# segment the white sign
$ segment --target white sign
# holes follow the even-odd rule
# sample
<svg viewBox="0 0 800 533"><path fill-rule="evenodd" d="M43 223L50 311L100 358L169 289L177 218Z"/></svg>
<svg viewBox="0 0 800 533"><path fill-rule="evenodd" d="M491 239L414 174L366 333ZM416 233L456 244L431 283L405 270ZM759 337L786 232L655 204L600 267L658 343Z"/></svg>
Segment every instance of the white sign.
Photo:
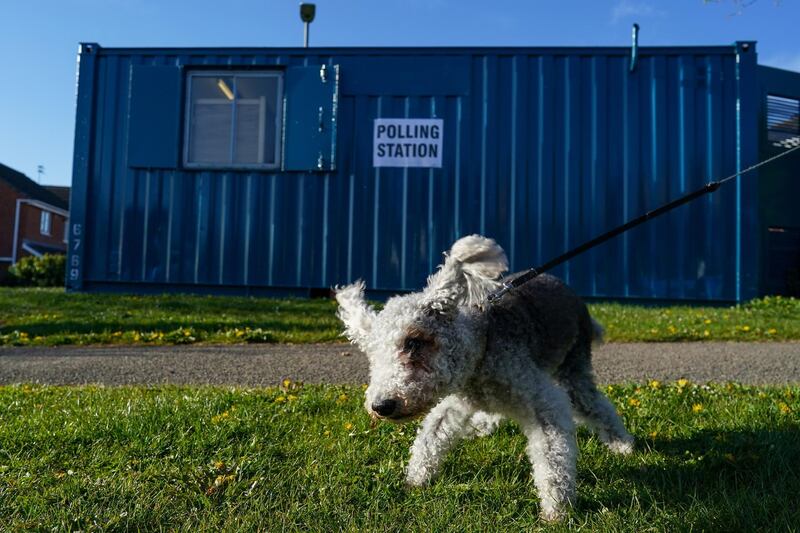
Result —
<svg viewBox="0 0 800 533"><path fill-rule="evenodd" d="M373 167L409 167L442 168L442 153L443 119L414 119L378 118L374 121L373 150Z"/></svg>

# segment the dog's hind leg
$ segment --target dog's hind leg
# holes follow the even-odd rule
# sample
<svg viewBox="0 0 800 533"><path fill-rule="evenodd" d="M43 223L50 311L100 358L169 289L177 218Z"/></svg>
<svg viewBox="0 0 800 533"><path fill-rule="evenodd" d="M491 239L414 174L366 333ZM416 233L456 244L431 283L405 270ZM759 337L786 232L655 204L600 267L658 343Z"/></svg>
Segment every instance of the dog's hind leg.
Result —
<svg viewBox="0 0 800 533"><path fill-rule="evenodd" d="M596 434L609 450L615 453L626 454L633 452L634 438L627 432L620 417L607 397L598 390L593 377L590 360L590 347L577 347L572 350L578 350L583 353L571 353L568 363L557 373L556 377L559 382L566 390L570 398L573 409L573 413L577 422L585 425Z"/></svg>
<svg viewBox="0 0 800 533"><path fill-rule="evenodd" d="M411 450L411 455L406 473L406 484L412 486L422 486L431 481L436 475L448 451L458 442L469 433L469 421L475 410L471 404L461 397L452 395L445 398L433 408L423 421Z"/></svg>

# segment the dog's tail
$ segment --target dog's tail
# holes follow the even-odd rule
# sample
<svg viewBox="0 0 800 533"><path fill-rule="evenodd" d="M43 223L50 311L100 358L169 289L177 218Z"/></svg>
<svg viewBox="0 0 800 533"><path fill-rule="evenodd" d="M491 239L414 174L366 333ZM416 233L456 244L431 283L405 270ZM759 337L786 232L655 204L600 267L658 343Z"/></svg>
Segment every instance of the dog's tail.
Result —
<svg viewBox="0 0 800 533"><path fill-rule="evenodd" d="M434 309L450 309L463 304L469 306L484 304L487 294L500 287L500 275L508 269L508 260L502 248L494 240L478 235L470 235L457 240L445 256L444 264L440 266L438 271L429 277L427 286L424 291L424 303Z"/></svg>
<svg viewBox="0 0 800 533"><path fill-rule="evenodd" d="M494 240L478 235L469 235L456 241L447 255L447 259L452 263L457 262L465 274L472 278L495 280L508 269L508 260L503 250Z"/></svg>
<svg viewBox="0 0 800 533"><path fill-rule="evenodd" d="M592 344L602 344L604 341L605 331L601 324L594 319L590 317L592 329Z"/></svg>

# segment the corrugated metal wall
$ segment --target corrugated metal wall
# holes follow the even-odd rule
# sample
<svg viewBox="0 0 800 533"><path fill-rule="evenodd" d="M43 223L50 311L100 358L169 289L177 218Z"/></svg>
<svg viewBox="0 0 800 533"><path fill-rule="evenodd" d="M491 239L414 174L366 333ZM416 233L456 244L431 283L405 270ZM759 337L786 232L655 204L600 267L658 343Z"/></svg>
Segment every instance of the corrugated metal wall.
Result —
<svg viewBox="0 0 800 533"><path fill-rule="evenodd" d="M706 183L755 162L757 154L756 60L752 43L744 53L740 45L714 48L640 49L637 68L631 73L627 49L497 49L171 50L93 49L81 55L73 196L73 225L68 285L71 289L258 291L265 288L302 289L331 286L364 277L370 289L391 291L419 288L455 238L475 232L493 237L507 250L514 271L537 265L627 220ZM126 159L131 65L279 66L340 64L341 90L337 121L337 171L323 173L160 170L132 169ZM746 181L729 186L578 257L554 271L586 297L739 300L755 295L758 289L757 198ZM372 119L379 117L444 118L443 165L441 169L372 168Z"/></svg>

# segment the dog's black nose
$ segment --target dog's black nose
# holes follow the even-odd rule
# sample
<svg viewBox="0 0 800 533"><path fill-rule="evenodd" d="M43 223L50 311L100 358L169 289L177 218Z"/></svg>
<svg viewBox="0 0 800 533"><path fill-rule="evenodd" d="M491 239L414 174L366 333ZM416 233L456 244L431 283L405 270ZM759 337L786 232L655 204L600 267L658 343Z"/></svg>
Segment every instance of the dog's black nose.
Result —
<svg viewBox="0 0 800 533"><path fill-rule="evenodd" d="M398 405L398 401L391 399L386 399L372 404L372 409L380 416L385 417L389 417L395 413Z"/></svg>

